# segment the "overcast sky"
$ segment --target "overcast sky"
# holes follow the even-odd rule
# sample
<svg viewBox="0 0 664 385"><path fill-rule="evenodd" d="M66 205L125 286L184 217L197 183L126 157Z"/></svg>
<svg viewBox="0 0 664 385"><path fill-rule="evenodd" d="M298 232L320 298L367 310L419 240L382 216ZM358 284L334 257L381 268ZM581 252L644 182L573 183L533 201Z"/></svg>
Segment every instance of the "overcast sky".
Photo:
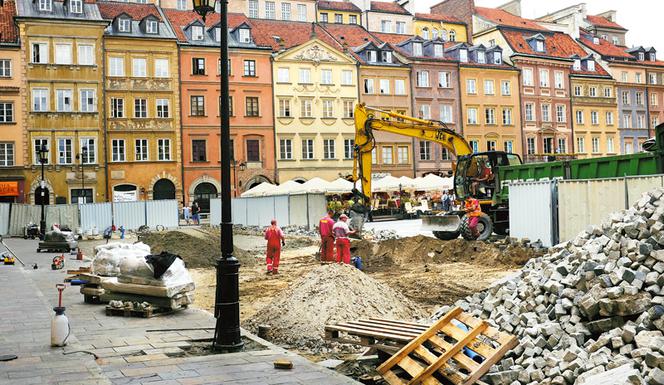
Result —
<svg viewBox="0 0 664 385"><path fill-rule="evenodd" d="M616 10L618 23L629 30L627 34L627 46L635 45L654 46L660 54L664 57L664 35L660 32L664 24L664 1L660 0L585 0L589 14L595 14L610 10ZM566 7L584 2L577 0L522 0L522 16L528 18L535 18ZM441 0L415 0L418 12L428 12L430 6L438 3ZM475 0L478 6L494 7L506 3L508 0Z"/></svg>

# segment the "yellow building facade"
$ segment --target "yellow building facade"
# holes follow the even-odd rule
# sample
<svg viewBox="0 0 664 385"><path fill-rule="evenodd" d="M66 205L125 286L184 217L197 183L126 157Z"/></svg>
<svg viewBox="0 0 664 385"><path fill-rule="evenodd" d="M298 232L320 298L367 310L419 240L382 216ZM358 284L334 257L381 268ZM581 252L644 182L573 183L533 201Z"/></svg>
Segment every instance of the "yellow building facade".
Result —
<svg viewBox="0 0 664 385"><path fill-rule="evenodd" d="M322 9L319 8L317 18L318 16L318 22L323 23L350 24L360 24L361 20L361 12L354 12L334 10Z"/></svg>
<svg viewBox="0 0 664 385"><path fill-rule="evenodd" d="M273 70L277 167L280 182L292 179L304 181L316 177L333 180L352 171L352 148L354 137L353 111L358 98L356 61L320 39L314 38L276 55L273 62Z"/></svg>
<svg viewBox="0 0 664 385"><path fill-rule="evenodd" d="M615 81L608 77L603 78L571 75L571 93L573 128L575 140L575 152L579 158L600 157L620 154L620 133L618 129L619 121L618 107L616 101L616 92Z"/></svg>
<svg viewBox="0 0 664 385"><path fill-rule="evenodd" d="M20 122L24 130L25 149L22 154L25 167L25 202L39 203L41 198L35 199L35 191L39 188L41 167L36 149L43 146L48 149L47 162L45 169L45 188L44 201L51 204L56 203L94 202L106 200L103 124L101 99L103 79L102 35L107 23L101 19L96 4L85 4L78 13L64 9L63 2L48 1L42 2L17 2L17 21L21 45L21 56L16 68L22 78L21 97L24 113Z"/></svg>
<svg viewBox="0 0 664 385"><path fill-rule="evenodd" d="M440 37L447 41L468 42L467 28L464 22L451 22L446 19L448 18L433 14L416 14L413 21L413 34L428 40L431 39L436 39Z"/></svg>
<svg viewBox="0 0 664 385"><path fill-rule="evenodd" d="M105 36L105 109L107 131L106 136L108 164L108 193L114 200L183 199L181 157L178 49L174 33L153 4L121 4L99 3L101 14L110 24ZM128 32L124 26L128 26L132 29ZM147 28L148 23L152 23L152 27Z"/></svg>

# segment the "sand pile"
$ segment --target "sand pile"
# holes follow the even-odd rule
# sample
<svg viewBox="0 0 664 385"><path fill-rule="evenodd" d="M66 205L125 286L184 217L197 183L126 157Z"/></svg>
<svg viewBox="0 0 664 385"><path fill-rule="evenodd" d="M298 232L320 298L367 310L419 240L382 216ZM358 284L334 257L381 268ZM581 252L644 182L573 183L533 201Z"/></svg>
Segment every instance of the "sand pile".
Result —
<svg viewBox="0 0 664 385"><path fill-rule="evenodd" d="M370 272L380 270L393 265L403 265L415 262L420 263L445 263L462 262L478 264L485 266L499 266L510 267L521 266L537 254L534 250L515 244L511 244L502 248L486 242L471 242L460 239L449 241L443 241L433 238L420 235L413 237L386 240L378 243L364 240L354 242L352 254L361 256L365 264L366 270Z"/></svg>
<svg viewBox="0 0 664 385"><path fill-rule="evenodd" d="M255 332L259 324L271 326L270 340L312 353L326 353L332 345L324 339L324 326L330 323L355 320L367 317L378 317L403 320L416 320L425 315L420 308L401 294L351 266L334 264L320 266L291 284L291 286L280 294L276 300L262 309L249 321L244 326Z"/></svg>

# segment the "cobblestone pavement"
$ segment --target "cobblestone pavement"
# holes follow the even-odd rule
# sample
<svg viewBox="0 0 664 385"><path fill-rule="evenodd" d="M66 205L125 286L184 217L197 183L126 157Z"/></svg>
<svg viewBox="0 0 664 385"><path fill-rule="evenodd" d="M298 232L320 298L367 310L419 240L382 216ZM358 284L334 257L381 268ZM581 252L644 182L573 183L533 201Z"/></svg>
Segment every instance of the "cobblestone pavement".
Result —
<svg viewBox="0 0 664 385"><path fill-rule="evenodd" d="M54 253L36 253L37 240L7 239L6 243L26 265L0 266L0 320L3 329L0 335L0 354L15 354L19 359L0 363L0 385L57 384L139 384L162 385L226 384L230 385L259 384L359 384L352 380L259 339L243 331L245 336L264 345L264 350L212 355L190 355L188 348L197 340L212 338L215 320L209 313L194 309L188 309L174 314L146 319L105 316L104 306L85 304L77 286L66 287L62 299L72 330L66 348L54 348L50 346L50 322L53 315L52 307L57 305L56 283L62 283L68 269L73 269L85 263L74 260L75 256L66 256L65 269L53 271L50 266ZM273 360L283 358L293 361L294 369L285 371L273 369ZM36 262L38 269L32 267Z"/></svg>

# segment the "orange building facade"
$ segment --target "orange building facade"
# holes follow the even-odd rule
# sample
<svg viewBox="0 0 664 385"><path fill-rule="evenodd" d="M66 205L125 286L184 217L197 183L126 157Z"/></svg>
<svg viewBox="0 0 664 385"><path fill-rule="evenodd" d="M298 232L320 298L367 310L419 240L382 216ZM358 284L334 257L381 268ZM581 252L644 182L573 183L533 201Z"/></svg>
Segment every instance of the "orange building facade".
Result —
<svg viewBox="0 0 664 385"><path fill-rule="evenodd" d="M196 200L205 213L209 208L209 199L216 197L221 190L220 177L220 104L219 19L217 14L209 16L204 23L193 11L164 10L177 36L179 45L183 151L182 156L185 203L189 205ZM272 92L271 50L259 47L253 41L251 27L244 15L229 14L229 55L230 59L229 84L231 103L231 135L233 160L231 166L231 184L233 195L238 196L244 191L262 182L274 182L276 178Z"/></svg>

